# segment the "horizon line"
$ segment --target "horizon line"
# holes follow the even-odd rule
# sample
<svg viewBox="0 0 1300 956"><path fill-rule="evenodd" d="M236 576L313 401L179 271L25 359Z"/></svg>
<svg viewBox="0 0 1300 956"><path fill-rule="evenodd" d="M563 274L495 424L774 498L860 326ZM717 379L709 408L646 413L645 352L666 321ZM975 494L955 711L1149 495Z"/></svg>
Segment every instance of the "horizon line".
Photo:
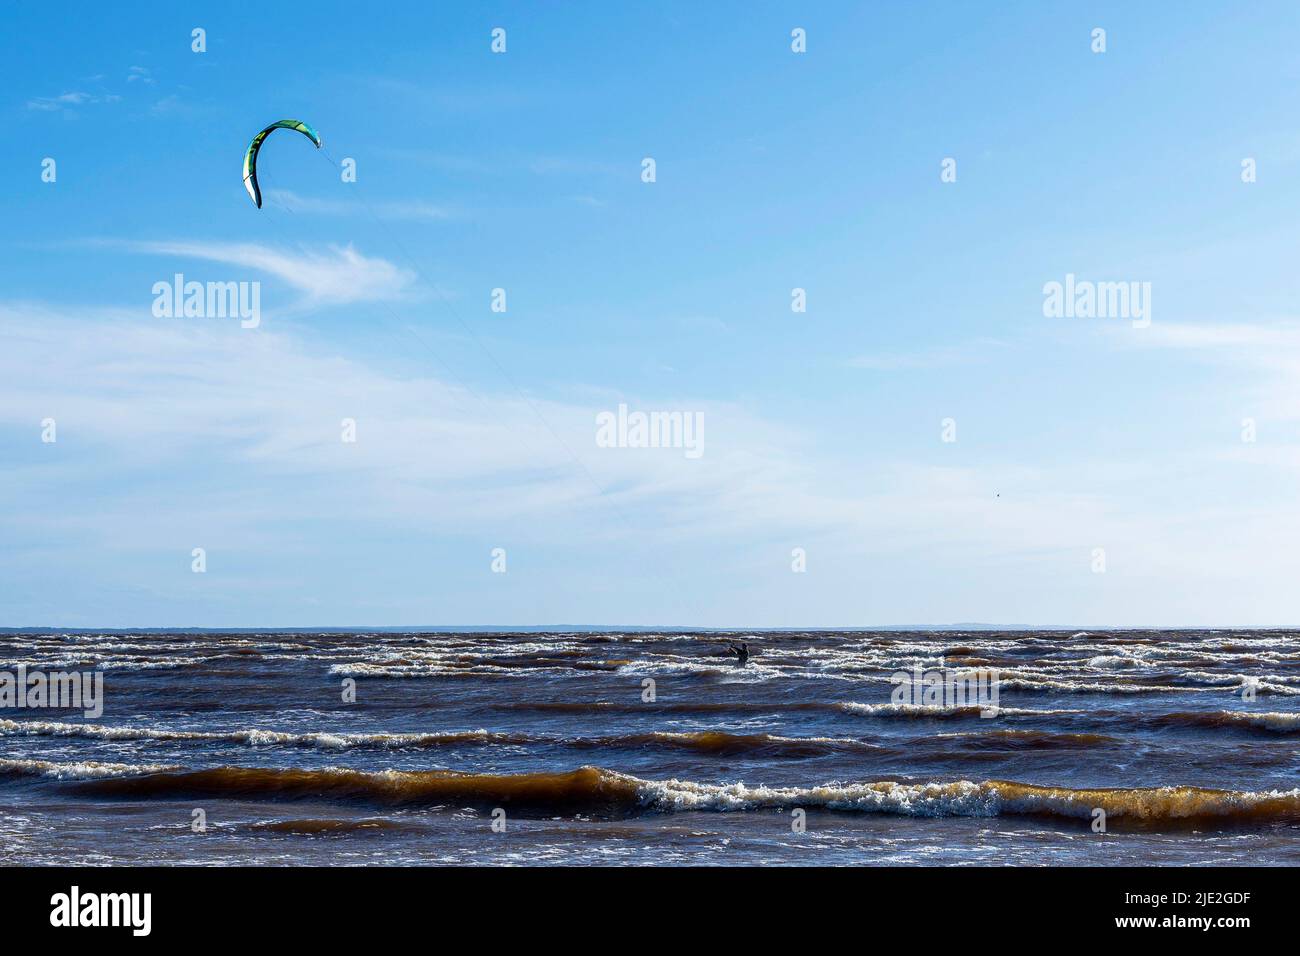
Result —
<svg viewBox="0 0 1300 956"><path fill-rule="evenodd" d="M1298 626L1293 624L1165 625L996 624L981 622L953 622L941 624L908 624L829 626L773 626L769 627L735 626L549 624L543 625L386 625L270 626L134 625L68 626L50 625L0 626L0 633L25 632L94 632L98 631L272 633L314 632L320 633L391 632L431 633L483 632L504 633L520 632L535 633L575 631L598 633L636 632L707 633L757 632L770 633L803 632L826 632L989 630L1009 631L1096 630L1122 631L1139 630L1156 631L1291 630Z"/></svg>

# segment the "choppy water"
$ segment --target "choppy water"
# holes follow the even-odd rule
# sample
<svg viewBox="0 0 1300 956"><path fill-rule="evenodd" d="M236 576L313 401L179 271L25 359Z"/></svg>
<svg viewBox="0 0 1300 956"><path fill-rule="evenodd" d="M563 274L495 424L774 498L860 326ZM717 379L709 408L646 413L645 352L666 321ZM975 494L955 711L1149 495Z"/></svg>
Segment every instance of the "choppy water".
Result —
<svg viewBox="0 0 1300 956"><path fill-rule="evenodd" d="M1283 631L887 632L738 634L650 633L164 633L0 634L0 672L103 669L105 705L98 720L75 711L0 706L0 863L147 863L982 864L1297 863L1300 859L1300 637ZM989 720L972 706L892 704L890 674L916 667L999 671L1000 713ZM725 655L726 641L744 639L758 654L744 667ZM343 684L355 681L356 703L343 702ZM1106 833L1092 831L1097 809L1105 811ZM491 828L495 808L504 810L504 833ZM644 678L654 679L655 700L646 702ZM794 831L795 810L804 811L806 830ZM206 830L194 832L195 810L205 814Z"/></svg>

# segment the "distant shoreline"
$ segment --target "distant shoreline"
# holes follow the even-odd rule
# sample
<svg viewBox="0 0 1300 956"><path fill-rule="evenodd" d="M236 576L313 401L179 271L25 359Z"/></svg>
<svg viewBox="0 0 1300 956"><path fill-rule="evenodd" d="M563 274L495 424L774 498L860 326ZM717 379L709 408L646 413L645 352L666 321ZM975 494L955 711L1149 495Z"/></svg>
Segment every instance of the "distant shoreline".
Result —
<svg viewBox="0 0 1300 956"><path fill-rule="evenodd" d="M329 633L352 634L364 632L383 633L473 633L496 634L527 633L707 633L718 634L847 633L993 631L1017 632L1070 631L1167 631L1171 632L1261 631L1296 630L1300 625L1011 625L976 623L947 624L816 626L744 627L613 625L506 625L316 626L272 627L255 626L210 627L194 626L168 627L122 625L84 626L1 626L0 633L91 633L123 631L154 634L245 633Z"/></svg>

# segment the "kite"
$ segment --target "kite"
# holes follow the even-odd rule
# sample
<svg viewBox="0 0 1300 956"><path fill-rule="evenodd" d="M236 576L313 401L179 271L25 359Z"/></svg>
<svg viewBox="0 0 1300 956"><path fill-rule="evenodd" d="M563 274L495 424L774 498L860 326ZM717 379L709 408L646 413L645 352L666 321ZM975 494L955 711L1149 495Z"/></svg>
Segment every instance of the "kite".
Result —
<svg viewBox="0 0 1300 956"><path fill-rule="evenodd" d="M321 138L314 128L303 122L291 119L286 119L272 123L256 135L250 143L243 161L243 179L250 196L259 209L262 205L262 198L257 178L257 156L264 141L270 133L279 128L295 130L308 137L319 150L322 145Z"/></svg>

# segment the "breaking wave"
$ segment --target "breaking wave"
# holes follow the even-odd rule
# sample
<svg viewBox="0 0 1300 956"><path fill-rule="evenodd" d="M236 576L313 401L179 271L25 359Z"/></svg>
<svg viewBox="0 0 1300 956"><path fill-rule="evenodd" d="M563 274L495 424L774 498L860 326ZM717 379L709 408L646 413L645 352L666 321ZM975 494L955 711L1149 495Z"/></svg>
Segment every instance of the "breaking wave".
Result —
<svg viewBox="0 0 1300 956"><path fill-rule="evenodd" d="M697 811L735 812L795 808L919 817L1040 816L1087 822L1101 808L1110 822L1157 828L1196 825L1254 825L1300 822L1300 790L1237 791L1182 787L1075 789L996 780L981 781L828 783L814 786L766 787L741 783L715 784L676 779L652 781L588 765L569 772L501 775L430 771L361 771L334 767L314 770L226 767L197 770L114 764L52 764L47 762L2 760L0 774L48 777L83 795L135 799L192 797L329 800L387 806L509 808L522 812L619 815Z"/></svg>

